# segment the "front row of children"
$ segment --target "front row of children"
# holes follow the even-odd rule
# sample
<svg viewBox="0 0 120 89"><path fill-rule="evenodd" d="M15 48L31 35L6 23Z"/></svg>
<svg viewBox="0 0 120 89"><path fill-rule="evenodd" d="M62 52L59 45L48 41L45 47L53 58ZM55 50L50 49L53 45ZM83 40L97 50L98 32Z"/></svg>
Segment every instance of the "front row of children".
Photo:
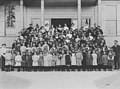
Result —
<svg viewBox="0 0 120 89"><path fill-rule="evenodd" d="M44 52L40 52L38 55L37 52L34 52L33 54L30 52L23 52L20 56L20 52L17 52L17 54L14 53L9 51L5 54L5 65L18 66L28 67L37 66L53 66L68 65L66 66L75 65L79 66L84 65L107 65L112 66L113 69L114 67L114 59L115 53L112 51L110 50L106 55L106 52L101 53L98 49L97 53L94 49L92 52L92 54L90 50L87 52L84 50L83 51L79 50L75 53L76 52L70 53L69 51L65 53L64 52L63 50L61 54L52 53L48 52L47 51L43 53Z"/></svg>

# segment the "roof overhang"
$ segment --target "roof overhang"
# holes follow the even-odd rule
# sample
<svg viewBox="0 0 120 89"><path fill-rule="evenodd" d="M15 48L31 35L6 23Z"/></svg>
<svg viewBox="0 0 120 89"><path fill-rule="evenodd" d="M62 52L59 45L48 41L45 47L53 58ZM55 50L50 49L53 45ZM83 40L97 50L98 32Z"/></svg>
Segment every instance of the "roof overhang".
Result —
<svg viewBox="0 0 120 89"><path fill-rule="evenodd" d="M76 7L77 5L77 1L79 0L45 0L45 7ZM41 0L22 0L24 1L24 5L29 6L37 7L41 6ZM82 6L93 6L97 4L95 3L99 0L81 0ZM0 4L4 4L7 3L7 4L12 1L15 1L20 2L20 0L0 0Z"/></svg>
<svg viewBox="0 0 120 89"><path fill-rule="evenodd" d="M77 5L77 0L45 0L45 6L48 7L76 7ZM40 0L33 0L35 1L31 0L24 0L26 5L29 6L40 6L41 4ZM82 6L93 6L97 4L95 3L99 0L82 0Z"/></svg>

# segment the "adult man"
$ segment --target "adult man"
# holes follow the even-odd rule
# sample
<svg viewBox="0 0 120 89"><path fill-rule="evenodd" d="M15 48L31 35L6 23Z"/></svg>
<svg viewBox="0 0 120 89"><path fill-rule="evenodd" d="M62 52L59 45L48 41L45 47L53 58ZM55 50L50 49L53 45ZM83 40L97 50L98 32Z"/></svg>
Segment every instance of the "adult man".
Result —
<svg viewBox="0 0 120 89"><path fill-rule="evenodd" d="M115 69L120 69L120 45L118 45L118 41L116 39L114 42L114 46L112 48L115 53L114 63L115 65Z"/></svg>
<svg viewBox="0 0 120 89"><path fill-rule="evenodd" d="M7 51L6 44L2 44L2 48L0 50L0 65L3 72L5 68L5 55Z"/></svg>

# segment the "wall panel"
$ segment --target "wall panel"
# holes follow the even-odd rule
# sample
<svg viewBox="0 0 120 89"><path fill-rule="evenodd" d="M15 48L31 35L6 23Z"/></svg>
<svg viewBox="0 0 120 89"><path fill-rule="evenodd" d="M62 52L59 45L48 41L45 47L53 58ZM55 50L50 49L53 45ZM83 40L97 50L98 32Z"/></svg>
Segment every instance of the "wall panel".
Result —
<svg viewBox="0 0 120 89"><path fill-rule="evenodd" d="M119 35L120 37L120 5L117 5L117 35Z"/></svg>
<svg viewBox="0 0 120 89"><path fill-rule="evenodd" d="M5 6L0 6L0 36L4 36L5 34L4 35L5 31Z"/></svg>

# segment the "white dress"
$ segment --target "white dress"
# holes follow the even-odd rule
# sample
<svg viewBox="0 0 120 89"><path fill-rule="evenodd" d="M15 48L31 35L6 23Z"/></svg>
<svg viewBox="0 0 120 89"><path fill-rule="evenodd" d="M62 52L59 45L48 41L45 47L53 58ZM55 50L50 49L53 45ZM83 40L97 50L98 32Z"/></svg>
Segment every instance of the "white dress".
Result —
<svg viewBox="0 0 120 89"><path fill-rule="evenodd" d="M5 65L11 65L11 55L12 57L11 53L6 53L5 56L6 62L5 60Z"/></svg>
<svg viewBox="0 0 120 89"><path fill-rule="evenodd" d="M33 66L38 66L38 64L39 56L37 55L33 55L32 58L33 62Z"/></svg>
<svg viewBox="0 0 120 89"><path fill-rule="evenodd" d="M21 55L16 55L15 58L15 62L16 62L15 66L21 66L21 63L22 59Z"/></svg>
<svg viewBox="0 0 120 89"><path fill-rule="evenodd" d="M71 61L71 65L76 65L76 60L75 53L72 53Z"/></svg>
<svg viewBox="0 0 120 89"><path fill-rule="evenodd" d="M52 66L51 62L52 60L52 55L50 54L49 53L47 57L48 61L48 66Z"/></svg>
<svg viewBox="0 0 120 89"><path fill-rule="evenodd" d="M93 65L97 65L97 54L93 53L92 55L93 59Z"/></svg>
<svg viewBox="0 0 120 89"><path fill-rule="evenodd" d="M48 54L44 56L44 66L49 66L49 61Z"/></svg>

